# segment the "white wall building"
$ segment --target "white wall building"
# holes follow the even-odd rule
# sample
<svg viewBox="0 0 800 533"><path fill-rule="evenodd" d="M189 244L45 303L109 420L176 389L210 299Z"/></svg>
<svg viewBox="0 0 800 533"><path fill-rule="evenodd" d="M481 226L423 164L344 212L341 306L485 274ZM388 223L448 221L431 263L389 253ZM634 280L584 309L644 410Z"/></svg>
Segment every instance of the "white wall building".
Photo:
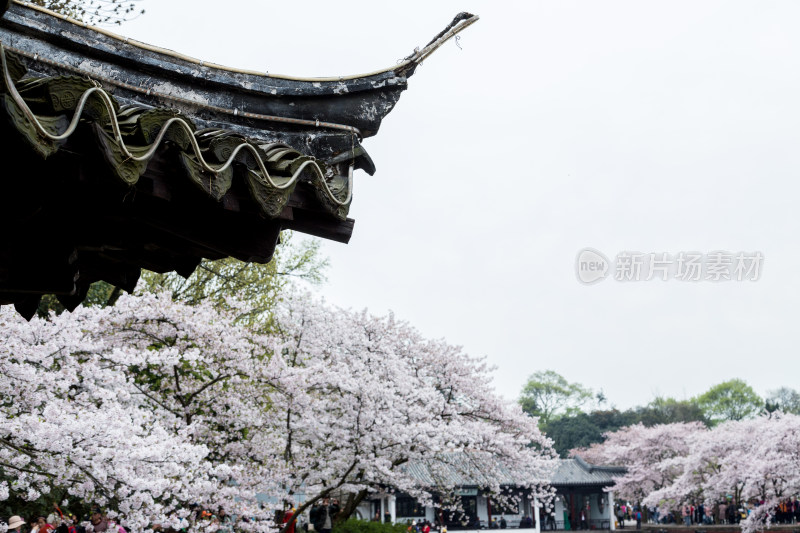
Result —
<svg viewBox="0 0 800 533"><path fill-rule="evenodd" d="M443 521L450 530L491 528L504 517L508 528L524 527L529 517L532 523L531 529L538 532L549 529L560 530L614 530L613 495L607 489L614 484L613 477L624 473L624 468L592 465L577 457L568 459L562 459L550 483L557 490L553 514L545 515L537 501L524 494L516 506L501 505L479 487L485 485L470 478L470 472L460 468L451 474L459 479L449 481L457 487L456 494L461 497L464 512L457 515L432 507L421 506L413 498L401 493L386 493L364 502L359 508L359 516L365 519L377 516L388 522L399 523L427 520L434 524ZM423 465L409 464L406 469L422 483L432 483L431 477ZM480 473L475 471L475 477L480 480ZM506 489L513 489L514 485L508 485Z"/></svg>

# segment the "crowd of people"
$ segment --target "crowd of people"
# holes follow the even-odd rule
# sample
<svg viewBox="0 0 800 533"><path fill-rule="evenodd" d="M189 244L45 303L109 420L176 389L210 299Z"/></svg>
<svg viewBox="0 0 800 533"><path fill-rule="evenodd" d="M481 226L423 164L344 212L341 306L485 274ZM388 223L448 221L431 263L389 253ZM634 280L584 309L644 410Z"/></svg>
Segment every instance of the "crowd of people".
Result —
<svg viewBox="0 0 800 533"><path fill-rule="evenodd" d="M638 530L643 520L657 524L676 524L688 526L738 524L763 502L738 502L727 500L712 505L687 503L674 510L664 511L659 506L648 508L618 502L613 509L618 529L624 529L627 522L635 521ZM11 516L6 521L9 533L127 533L125 527L117 520L108 516L99 507L94 507L83 519L54 505L54 510L48 516L34 516L26 519L18 515ZM216 533L227 533L235 531L235 519L221 508L213 512L195 505L190 508L190 514L179 529L165 528L155 524L152 529L166 533L177 533L190 530L195 525L211 526L217 525ZM331 533L333 520L340 510L339 500L326 498L310 509L308 524L303 524L303 529L308 531L311 524L315 532ZM800 523L800 501L796 498L790 498L783 501L771 511L772 521L778 524L791 524ZM295 533L296 522L295 509L275 512L274 522L280 526L288 526L287 533ZM446 533L446 528L439 528L427 520L421 520L410 523L408 533L428 533L440 531ZM503 515L494 518L488 525L489 529L505 529L509 526ZM533 520L526 515L519 523L518 528L530 528L534 526ZM547 529L549 524L545 521L542 525ZM246 522L248 518L239 518ZM551 528L555 530L555 522Z"/></svg>
<svg viewBox="0 0 800 533"><path fill-rule="evenodd" d="M615 508L615 515L620 528L624 528L625 522L634 520L643 513L648 523L663 524L678 524L688 526L738 524L748 516L754 508L758 507L764 503L756 501L738 503L734 500L725 500L711 505L704 503L688 503L681 506L676 510L664 510L657 506L646 509L641 508L637 505L618 504ZM779 524L789 524L800 523L800 501L796 498L790 498L783 501L771 511L772 522Z"/></svg>
<svg viewBox="0 0 800 533"><path fill-rule="evenodd" d="M21 516L15 514L4 521L7 525L9 533L128 533L121 520L110 517L98 507L92 507L90 512L81 519L76 514L63 511L55 504L54 511L47 516L35 516L27 520ZM215 511L201 508L197 505L191 505L188 518L182 520L181 526L177 529L156 524L152 524L152 529L165 533L180 533L190 530L192 525L201 524L204 530L208 530L208 525L218 533L229 533L235 530L233 517L220 508ZM281 513L280 518L283 524L291 518L291 513ZM248 518L239 519L246 522Z"/></svg>
<svg viewBox="0 0 800 533"><path fill-rule="evenodd" d="M796 497L794 498L785 500L780 503L774 511L774 521L780 524L785 524L800 523L800 502Z"/></svg>
<svg viewBox="0 0 800 533"><path fill-rule="evenodd" d="M422 520L418 521L417 520L413 520L407 529L408 533L431 533L432 528L433 526L430 521L426 520Z"/></svg>
<svg viewBox="0 0 800 533"><path fill-rule="evenodd" d="M643 514L641 507L638 504L633 506L622 503L615 506L615 514L618 526L620 529L624 529L625 525L625 521L636 521L636 529L641 529Z"/></svg>
<svg viewBox="0 0 800 533"><path fill-rule="evenodd" d="M34 516L27 520L18 515L10 516L7 521L8 531L15 533L86 533L87 531L97 533L127 533L124 527L117 523L114 519L107 516L98 508L93 508L88 516L82 521L74 514L62 511L56 504L53 512L46 516Z"/></svg>
<svg viewBox="0 0 800 533"><path fill-rule="evenodd" d="M468 529L500 529L517 528L521 529L534 528L535 524L532 517L526 513L517 523L509 524L504 515L496 516L491 517L487 525L477 517L473 518L461 523L461 527ZM408 523L407 533L447 533L447 527L441 519L437 519L435 523L431 523L428 519L417 520L415 519ZM376 513L373 521L380 522L380 516Z"/></svg>
<svg viewBox="0 0 800 533"><path fill-rule="evenodd" d="M88 515L81 520L74 514L64 512L55 505L56 511L46 517L40 516L27 520L18 515L12 516L5 520L0 519L0 523L7 523L9 533L128 533L121 521L112 519L98 508L93 507ZM246 517L234 517L221 508L215 510L203 508L196 504L189 506L189 513L177 529L156 524L150 525L153 530L163 533L182 533L195 530L212 531L216 533L230 533L241 530L236 525L251 521ZM339 500L326 498L310 509L309 520L303 523L301 529L306 532L311 530L321 533L330 533L334 518L340 511ZM279 528L285 527L287 533L295 533L297 526L296 508L276 510L272 519Z"/></svg>
<svg viewBox="0 0 800 533"><path fill-rule="evenodd" d="M508 523L504 515L501 515L498 519L495 515L489 525L489 529L505 529L508 527ZM522 529L533 528L535 524L531 516L526 513L519 521L518 528Z"/></svg>

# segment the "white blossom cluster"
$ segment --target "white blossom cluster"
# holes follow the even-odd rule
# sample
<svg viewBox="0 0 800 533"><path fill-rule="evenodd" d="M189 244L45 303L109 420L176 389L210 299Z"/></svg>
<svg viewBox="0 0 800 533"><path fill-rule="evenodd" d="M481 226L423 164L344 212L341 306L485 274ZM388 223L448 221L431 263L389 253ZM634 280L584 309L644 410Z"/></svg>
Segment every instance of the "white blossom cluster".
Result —
<svg viewBox="0 0 800 533"><path fill-rule="evenodd" d="M481 465L488 489L500 492L500 481L511 476L543 499L550 495L545 483L556 463L550 441L537 430L536 422L492 392L487 364L444 342L424 339L410 326L394 319L333 308L314 300L309 294L290 294L276 307L274 334L257 334L236 320L246 309L232 301L229 312L204 304L190 306L172 301L168 294L125 296L110 308L80 308L74 312L26 322L7 307L0 310L0 476L0 500L14 496L34 501L59 486L74 500L101 505L120 515L128 530L147 531L156 524L178 526L193 502L207 508L224 507L229 514L248 520L237 525L243 530L269 531L271 509L262 509L255 495L291 503L301 493L307 505L330 493L353 495L344 503L352 506L372 492L392 488L429 500L433 491L453 489L446 479L422 486L402 468L411 459L443 463L462 453Z"/></svg>
<svg viewBox="0 0 800 533"><path fill-rule="evenodd" d="M677 423L648 427L638 424L607 435L606 441L579 452L587 461L627 466L627 474L615 480L614 492L623 498L641 502L648 506L660 505L662 509L675 510L684 503L703 502L709 505L731 499L739 505L745 502L758 503L757 507L742 524L745 533L755 532L771 521L771 514L780 501L800 494L800 417L790 414L775 413L747 420L729 421L708 429L700 423Z"/></svg>

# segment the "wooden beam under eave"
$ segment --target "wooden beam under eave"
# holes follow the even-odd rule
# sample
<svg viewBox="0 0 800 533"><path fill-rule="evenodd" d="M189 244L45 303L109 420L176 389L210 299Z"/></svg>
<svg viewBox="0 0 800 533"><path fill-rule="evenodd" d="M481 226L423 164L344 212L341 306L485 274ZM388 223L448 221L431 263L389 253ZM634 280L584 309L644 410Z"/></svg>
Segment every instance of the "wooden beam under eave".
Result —
<svg viewBox="0 0 800 533"><path fill-rule="evenodd" d="M355 220L349 218L344 221L337 220L329 215L322 215L314 212L298 210L294 210L294 216L293 220L282 220L282 229L297 231L314 236L347 244L351 238L354 228Z"/></svg>

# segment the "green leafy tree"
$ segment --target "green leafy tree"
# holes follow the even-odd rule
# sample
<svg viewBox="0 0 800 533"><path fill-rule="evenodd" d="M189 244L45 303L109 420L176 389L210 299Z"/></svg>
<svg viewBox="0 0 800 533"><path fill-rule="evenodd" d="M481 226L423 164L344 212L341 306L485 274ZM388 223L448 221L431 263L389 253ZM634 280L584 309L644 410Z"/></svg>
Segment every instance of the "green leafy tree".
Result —
<svg viewBox="0 0 800 533"><path fill-rule="evenodd" d="M545 433L554 441L554 447L562 457L567 457L570 451L576 448L584 448L594 443L604 442L604 433L617 431L621 428L637 423L637 413L631 410L621 411L614 409L608 410L596 410L589 413L581 412L568 416L558 417L552 420L543 428Z"/></svg>
<svg viewBox="0 0 800 533"><path fill-rule="evenodd" d="M70 17L92 24L119 24L145 13L144 9L138 9L136 4L142 0L31 0L31 3Z"/></svg>
<svg viewBox="0 0 800 533"><path fill-rule="evenodd" d="M553 370L544 370L532 374L523 388L519 402L525 412L529 414L540 418L540 427L544 427L555 417L571 413L578 412L580 408L592 400L593 396L592 391L577 383L570 383L562 376Z"/></svg>
<svg viewBox="0 0 800 533"><path fill-rule="evenodd" d="M87 306L99 306L104 307L108 305L113 305L122 293L121 289L102 280L91 285L83 302L82 305ZM50 294L42 296L36 313L44 319L52 310L59 314L65 310L64 306L60 303L55 295Z"/></svg>
<svg viewBox="0 0 800 533"><path fill-rule="evenodd" d="M742 380L738 379L733 379L713 386L708 391L697 398L697 402L709 420L713 423L729 420L736 421L754 417L764 409L764 402L753 389Z"/></svg>
<svg viewBox="0 0 800 533"><path fill-rule="evenodd" d="M247 263L229 258L215 261L203 260L188 279L173 272L162 274L142 270L139 290L152 292L171 291L173 299L193 305L205 300L211 300L217 308L227 308L227 298L234 297L249 303L248 314L240 316L240 320L256 327L268 327L270 320L269 312L285 286L293 280L300 280L315 285L324 282L328 261L320 252L320 241L315 239L298 240L291 232L284 232L271 262L267 264ZM82 305L103 307L114 304L122 292L120 288L102 281L92 284ZM65 310L54 295L44 295L38 309L39 316L46 317L52 310L59 314Z"/></svg>
<svg viewBox="0 0 800 533"><path fill-rule="evenodd" d="M800 415L800 392L794 389L787 387L783 387L769 392L765 403L765 407L768 412L780 411L786 413Z"/></svg>
<svg viewBox="0 0 800 533"><path fill-rule="evenodd" d="M283 232L281 244L277 248L272 261L266 264L248 263L230 258L215 261L203 260L188 279L174 272L159 274L143 270L139 290L155 292L166 290L171 291L173 299L192 305L208 300L221 309L228 308L227 299L233 297L248 302L248 314L240 316L240 320L252 326L261 328L269 326L270 312L285 286L293 280L300 280L313 284L322 283L325 279L324 272L328 265L328 260L320 254L320 241L315 239L298 240L291 232Z"/></svg>
<svg viewBox="0 0 800 533"><path fill-rule="evenodd" d="M555 418L543 427L546 434L554 440L554 446L561 456L566 457L571 450L586 447L594 443L599 443L605 440L604 433L613 432L625 427L640 423L646 426L684 422L698 421L709 426L708 419L696 400L676 400L672 398L658 397L646 405L623 411L615 409L599 409L588 412L579 412Z"/></svg>
<svg viewBox="0 0 800 533"><path fill-rule="evenodd" d="M696 399L682 400L666 397L657 397L645 406L636 408L638 422L642 423L646 426L652 426L660 424L664 424L699 421L706 425L709 425L709 421L704 411L701 407Z"/></svg>

